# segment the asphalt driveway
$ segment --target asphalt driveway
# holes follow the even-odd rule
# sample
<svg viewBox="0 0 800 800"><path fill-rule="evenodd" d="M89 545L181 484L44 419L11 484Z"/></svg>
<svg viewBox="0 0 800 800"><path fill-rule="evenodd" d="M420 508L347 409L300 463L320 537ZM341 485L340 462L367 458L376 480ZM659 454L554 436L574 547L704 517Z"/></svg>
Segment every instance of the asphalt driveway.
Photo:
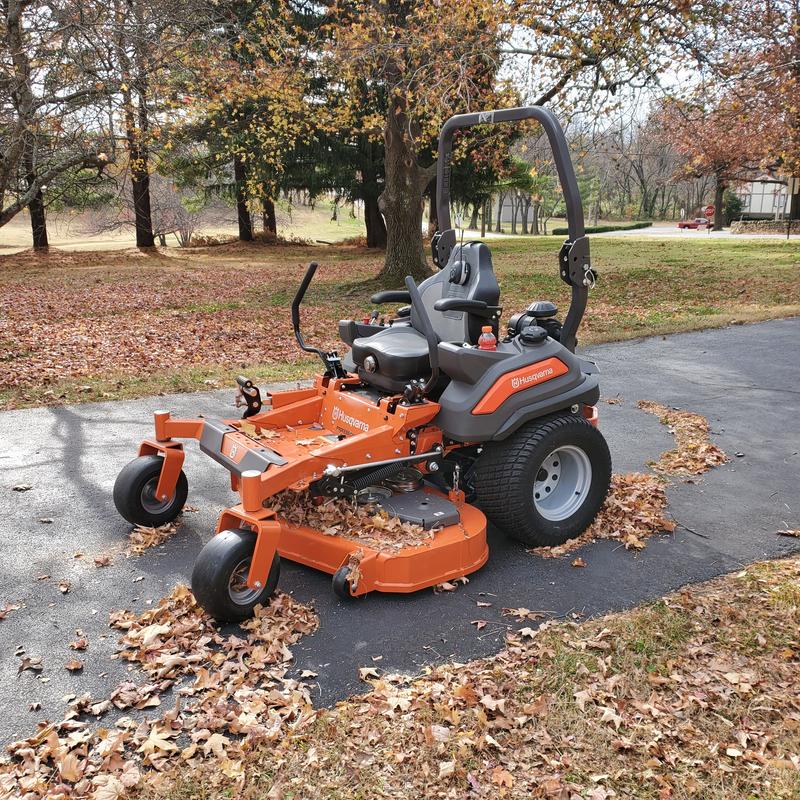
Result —
<svg viewBox="0 0 800 800"><path fill-rule="evenodd" d="M669 489L670 511L682 526L673 534L654 538L642 553L627 552L614 542L597 542L581 550L586 569L571 568L571 558L541 560L495 531L490 531L490 562L455 592L436 594L429 590L405 597L378 595L344 605L331 594L329 577L289 563L283 565L280 586L319 611L321 628L294 648L297 668L318 672L318 702L329 703L360 690L357 667L415 671L430 661L474 658L498 650L509 622L500 609L521 606L558 615L586 616L629 607L683 585L731 571L748 562L800 550L799 540L776 536L779 528L800 526L800 318L601 346L586 351L601 366L604 397L622 396L621 404L601 404L601 426L610 443L616 472L639 470L674 441L656 418L637 409L637 400L648 399L702 413L711 421L714 441L733 458L695 483L674 482ZM178 414L234 415L231 391L0 413L0 609L8 602L25 604L0 623L0 743L32 732L37 721L62 718L65 695L89 691L99 700L128 675L126 663L110 660L117 634L107 627L108 612L119 607L143 610L181 581L188 582L194 556L211 534L219 510L233 501L224 470L190 446L186 469L194 513L185 514L180 531L163 546L131 559L121 555L129 527L115 512L110 494L117 471L134 455L137 442L151 431L151 411L164 406ZM83 673L71 674L62 665L76 655L69 647L79 628L89 641ZM18 648L43 660L44 671L18 673ZM112 566L95 568L93 557L110 551L115 557ZM488 622L481 631L470 623L477 618ZM33 487L24 493L11 490L21 483ZM69 581L66 595L57 585ZM478 599L493 605L477 608Z"/></svg>

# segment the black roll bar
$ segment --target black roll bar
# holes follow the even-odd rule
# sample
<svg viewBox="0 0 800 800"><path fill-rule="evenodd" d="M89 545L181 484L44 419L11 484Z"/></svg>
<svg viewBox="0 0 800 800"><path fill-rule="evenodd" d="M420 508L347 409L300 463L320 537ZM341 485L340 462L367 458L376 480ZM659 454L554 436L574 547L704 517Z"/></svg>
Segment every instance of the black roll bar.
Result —
<svg viewBox="0 0 800 800"><path fill-rule="evenodd" d="M562 329L561 343L574 353L576 343L576 333L586 307L589 288L594 285L597 274L591 269L588 238L586 239L582 202L566 139L557 118L548 110L538 105L456 115L446 121L440 132L438 150L436 200L439 230L432 242L434 263L441 267L446 264L456 243L456 232L451 228L450 205L451 157L453 136L456 130L481 124L493 124L536 119L542 126L549 140L566 205L568 228L568 237L559 254L559 275L572 289L572 300Z"/></svg>

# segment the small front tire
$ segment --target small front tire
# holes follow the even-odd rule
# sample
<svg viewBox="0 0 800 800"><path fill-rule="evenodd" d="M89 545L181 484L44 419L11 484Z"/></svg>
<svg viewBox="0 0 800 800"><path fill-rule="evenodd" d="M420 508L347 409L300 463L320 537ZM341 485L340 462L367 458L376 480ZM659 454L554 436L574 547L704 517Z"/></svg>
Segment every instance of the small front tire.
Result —
<svg viewBox="0 0 800 800"><path fill-rule="evenodd" d="M479 503L489 518L511 536L529 546L557 546L581 534L593 522L608 492L611 474L611 459L607 444L600 431L581 416L573 414L559 414L529 422L505 440L487 445L476 466L476 487Z"/></svg>
<svg viewBox="0 0 800 800"><path fill-rule="evenodd" d="M251 617L257 604L266 605L276 589L280 572L280 557L276 552L264 587L253 589L246 586L246 580L249 572L256 541L256 534L248 530L225 530L213 537L201 550L194 564L191 579L191 588L196 599L206 612L219 622L240 622Z"/></svg>
<svg viewBox="0 0 800 800"><path fill-rule="evenodd" d="M350 579L350 573L351 569L349 565L344 565L335 572L332 577L332 588L335 595L339 598L345 601L350 601L354 599Z"/></svg>
<svg viewBox="0 0 800 800"><path fill-rule="evenodd" d="M182 510L188 495L188 482L183 471L179 474L174 494L166 500L157 500L155 492L163 465L163 457L152 454L138 457L127 464L120 472L116 479L113 491L113 500L118 511L123 518L134 525L159 526L173 521Z"/></svg>

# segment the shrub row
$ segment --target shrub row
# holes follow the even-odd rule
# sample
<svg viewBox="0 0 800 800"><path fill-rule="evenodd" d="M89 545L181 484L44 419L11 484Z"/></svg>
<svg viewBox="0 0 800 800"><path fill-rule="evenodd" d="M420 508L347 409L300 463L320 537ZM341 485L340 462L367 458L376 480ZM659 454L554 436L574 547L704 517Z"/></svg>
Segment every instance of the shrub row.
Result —
<svg viewBox="0 0 800 800"><path fill-rule="evenodd" d="M587 234L608 232L626 230L632 230L644 228L652 226L652 222L634 222L616 226L600 226L588 227L585 229ZM552 235L568 235L568 228L564 227L560 227L552 229Z"/></svg>

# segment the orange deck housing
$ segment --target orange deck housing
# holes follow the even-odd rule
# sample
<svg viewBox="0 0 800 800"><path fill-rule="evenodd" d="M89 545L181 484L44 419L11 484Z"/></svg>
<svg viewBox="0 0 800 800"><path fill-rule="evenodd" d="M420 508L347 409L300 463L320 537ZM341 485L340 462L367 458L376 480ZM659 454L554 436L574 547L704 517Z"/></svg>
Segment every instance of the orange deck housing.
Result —
<svg viewBox="0 0 800 800"><path fill-rule="evenodd" d="M331 574L354 559L358 563L359 581L350 587L354 596L374 591L411 592L477 571L488 559L485 517L480 510L463 502L463 492L450 492L450 499L459 506L461 522L436 530L429 543L386 553L343 537L326 535L307 526L291 526L270 508L269 498L286 489L301 491L323 476L326 467L361 465L427 452L438 446L446 450L440 431L430 424L440 407L430 400L402 406L394 396L377 400L351 390L360 384L357 378L332 379L319 375L312 387L269 394L264 411L245 420L173 419L168 412L155 412L155 437L141 442L138 455L164 453L164 463L156 491L157 498L168 498L174 491L184 458L183 444L175 439L198 439L204 451L231 470L231 485L240 495L241 503L223 511L217 522L216 533L232 528L249 527L258 535L247 581L249 588L259 588L265 583L276 549L280 556ZM264 471L240 469L240 465L253 455L274 460ZM210 444L209 432L218 434L213 448Z"/></svg>

